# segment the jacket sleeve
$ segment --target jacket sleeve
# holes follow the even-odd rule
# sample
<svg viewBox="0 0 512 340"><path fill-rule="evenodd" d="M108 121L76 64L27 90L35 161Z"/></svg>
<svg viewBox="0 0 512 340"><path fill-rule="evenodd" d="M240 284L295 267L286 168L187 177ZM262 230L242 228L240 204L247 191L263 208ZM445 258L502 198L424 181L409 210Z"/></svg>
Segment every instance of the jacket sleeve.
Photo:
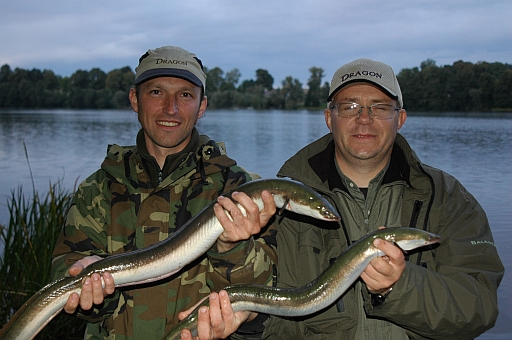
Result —
<svg viewBox="0 0 512 340"><path fill-rule="evenodd" d="M68 269L77 261L87 256L95 255L102 256L107 255L107 238L105 225L108 223L108 218L104 212L109 210L105 208L105 204L110 204L103 193L106 188L102 186L103 182L98 174L94 174L79 186L73 198L73 203L67 215L65 225L60 234L53 252L52 259L52 279L55 280L68 275ZM119 295L117 291L113 294L106 298L100 310L95 308L85 313L79 309L77 315L86 320L92 322L99 321L108 316L116 309Z"/></svg>
<svg viewBox="0 0 512 340"><path fill-rule="evenodd" d="M434 200L429 223L429 231L439 234L443 238L436 249L423 252L422 258L427 268L408 262L402 276L397 282L383 304L377 307L372 307L367 291L365 295L365 306L369 315L381 317L393 322L408 330L409 336L414 339L472 339L494 326L498 314L497 297L497 289L505 271L497 252L486 214L476 200L460 183L450 176L445 176L441 186L436 186L439 199Z"/></svg>

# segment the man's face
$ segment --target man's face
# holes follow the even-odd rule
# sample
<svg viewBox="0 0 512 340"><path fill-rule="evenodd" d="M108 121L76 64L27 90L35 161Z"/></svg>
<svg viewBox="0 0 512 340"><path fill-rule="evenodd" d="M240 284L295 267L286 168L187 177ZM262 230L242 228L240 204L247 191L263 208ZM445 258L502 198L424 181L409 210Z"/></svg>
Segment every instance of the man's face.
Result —
<svg viewBox="0 0 512 340"><path fill-rule="evenodd" d="M392 119L382 120L374 119L369 115L368 108L363 108L360 116L348 118L338 117L336 108L332 110L328 109L324 111L326 123L333 135L336 147L336 156L338 163L350 164L358 166L384 167L391 153L396 134L406 120L406 110L401 110L393 115ZM378 103L390 104L394 107L398 107L397 101L391 98L378 88L369 84L359 83L344 88L335 95L331 104L335 105L341 102L353 102L365 107Z"/></svg>
<svg viewBox="0 0 512 340"><path fill-rule="evenodd" d="M138 113L138 117L145 135L146 145L149 153L155 157L159 163L164 161L167 155L182 151L190 140L192 131L198 119L202 117L207 105L207 97L201 98L201 88L181 78L169 77L157 77L140 84L138 97L134 88L130 92L130 100L133 110Z"/></svg>

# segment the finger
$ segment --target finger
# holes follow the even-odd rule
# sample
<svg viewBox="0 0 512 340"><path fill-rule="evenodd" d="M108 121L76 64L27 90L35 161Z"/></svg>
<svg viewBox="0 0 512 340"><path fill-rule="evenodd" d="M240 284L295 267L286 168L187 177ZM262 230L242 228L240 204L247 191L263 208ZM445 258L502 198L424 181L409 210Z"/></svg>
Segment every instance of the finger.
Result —
<svg viewBox="0 0 512 340"><path fill-rule="evenodd" d="M236 229L235 231L238 236L238 239L245 239L249 237L253 234L259 232L260 228L259 215L260 210L257 204L246 194L242 192L234 192L230 195L237 204L232 201L230 205L226 204L230 216Z"/></svg>
<svg viewBox="0 0 512 340"><path fill-rule="evenodd" d="M367 272L370 276L375 277L379 275L389 276L394 270L394 265L387 256L382 256L384 257L378 257L371 260L368 267L367 268Z"/></svg>
<svg viewBox="0 0 512 340"><path fill-rule="evenodd" d="M209 339L213 338L212 330L210 324L210 320L209 311L208 307L203 306L199 309L198 314L198 320L197 327L198 335L199 339Z"/></svg>
<svg viewBox="0 0 512 340"><path fill-rule="evenodd" d="M245 210L245 215L254 217L258 217L260 212L260 208L259 207L252 198L249 197L246 193L240 192L233 192L232 196L233 200L234 200L240 204Z"/></svg>
<svg viewBox="0 0 512 340"><path fill-rule="evenodd" d="M250 198L246 193L236 192L232 194L233 199L237 201L245 212L245 214L239 213L236 211L232 214L234 219L235 225L239 228L238 232L242 238L246 239L255 234L259 233L262 227L264 227L273 215L275 211L275 203L272 197L268 191L262 192L263 207L261 212L260 207L252 198Z"/></svg>
<svg viewBox="0 0 512 340"><path fill-rule="evenodd" d="M178 316L180 321L184 319L201 304L207 299L210 297L208 296L207 296L203 298L197 303L193 306L187 310L180 312Z"/></svg>
<svg viewBox="0 0 512 340"><path fill-rule="evenodd" d="M191 332L187 329L185 329L181 331L180 335L180 339L183 340L187 340L192 339L192 336Z"/></svg>
<svg viewBox="0 0 512 340"><path fill-rule="evenodd" d="M76 310L79 304L79 295L76 293L72 293L68 298L67 302L63 309L66 313L73 314Z"/></svg>
<svg viewBox="0 0 512 340"><path fill-rule="evenodd" d="M87 277L84 282L82 286L82 288L80 296L80 307L85 310L89 310L92 306L92 287L91 278Z"/></svg>
<svg viewBox="0 0 512 340"><path fill-rule="evenodd" d="M103 280L105 285L104 287L104 291L105 295L109 295L114 293L115 289L115 284L114 280L112 276L109 272L105 272L104 274L103 272Z"/></svg>
<svg viewBox="0 0 512 340"><path fill-rule="evenodd" d="M230 210L234 210L236 207L234 203L229 199L221 196L217 198L217 202L214 206L214 211L217 218L223 227L226 229L226 226L233 226L233 220Z"/></svg>
<svg viewBox="0 0 512 340"><path fill-rule="evenodd" d="M261 212L260 213L261 216L267 216L271 217L276 213L277 209L274 199L271 193L265 190L264 190L261 195L262 201L263 199L264 206Z"/></svg>
<svg viewBox="0 0 512 340"><path fill-rule="evenodd" d="M102 303L104 299L104 292L101 277L98 273L94 273L91 275L92 287L92 302L97 305Z"/></svg>
<svg viewBox="0 0 512 340"><path fill-rule="evenodd" d="M93 256L87 256L77 261L68 269L68 273L72 276L74 276L78 274L85 268L91 264L98 261L102 259L102 258L96 255L91 255Z"/></svg>
<svg viewBox="0 0 512 340"><path fill-rule="evenodd" d="M234 318L234 314L232 306L229 297L228 293L224 290L219 291L219 300L223 318L226 323Z"/></svg>
<svg viewBox="0 0 512 340"><path fill-rule="evenodd" d="M382 251L385 255L385 256L389 257L390 261L398 260L404 257L403 254L402 250L394 244L385 240L379 239L378 238L373 241L373 245L378 249Z"/></svg>
<svg viewBox="0 0 512 340"><path fill-rule="evenodd" d="M229 198L223 196L219 196L217 199L217 204L219 204L225 211L226 216L231 220L232 220L237 213L241 215L241 211L240 210L235 203ZM236 195L236 192L231 195Z"/></svg>
<svg viewBox="0 0 512 340"><path fill-rule="evenodd" d="M228 198L224 198L218 197L218 204L214 205L214 209L216 216L224 230L220 238L222 242L237 242L249 238L251 235L248 219L244 216L238 206Z"/></svg>
<svg viewBox="0 0 512 340"><path fill-rule="evenodd" d="M211 293L209 300L209 318L211 329L214 335L218 335L219 336L223 334L225 327L222 313L220 304L219 295L216 293Z"/></svg>
<svg viewBox="0 0 512 340"><path fill-rule="evenodd" d="M388 287L394 283L386 277L380 273L379 273L373 268L371 264L369 264L360 276L363 281L366 285L368 290L372 293L378 292Z"/></svg>
<svg viewBox="0 0 512 340"><path fill-rule="evenodd" d="M230 301L229 296L225 290L221 290L219 293L219 300L222 314L222 318L224 325L224 335L228 335L235 331L239 326L245 319L241 321L237 319L234 312Z"/></svg>
<svg viewBox="0 0 512 340"><path fill-rule="evenodd" d="M216 203L214 206L214 211L216 216L224 230L220 237L221 241L228 241L235 238L234 235L236 229L232 220L221 203ZM223 201L222 198L219 202ZM226 200L228 199L223 199Z"/></svg>
<svg viewBox="0 0 512 340"><path fill-rule="evenodd" d="M71 276L75 276L79 274L85 267L80 261L76 261L68 270L68 274Z"/></svg>

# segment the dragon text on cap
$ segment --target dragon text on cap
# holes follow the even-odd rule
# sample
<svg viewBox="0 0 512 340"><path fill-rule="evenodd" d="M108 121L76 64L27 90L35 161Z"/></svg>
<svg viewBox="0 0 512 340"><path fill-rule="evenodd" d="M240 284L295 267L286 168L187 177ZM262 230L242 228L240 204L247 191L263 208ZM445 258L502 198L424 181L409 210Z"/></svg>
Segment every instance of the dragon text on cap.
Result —
<svg viewBox="0 0 512 340"><path fill-rule="evenodd" d="M187 61L177 60L170 60L164 59L158 58L160 59L156 59L156 64L174 64L187 65Z"/></svg>
<svg viewBox="0 0 512 340"><path fill-rule="evenodd" d="M358 71L356 72L348 73L342 76L342 80L343 82L353 77L364 75L362 76L370 76L382 79L382 74L372 71Z"/></svg>

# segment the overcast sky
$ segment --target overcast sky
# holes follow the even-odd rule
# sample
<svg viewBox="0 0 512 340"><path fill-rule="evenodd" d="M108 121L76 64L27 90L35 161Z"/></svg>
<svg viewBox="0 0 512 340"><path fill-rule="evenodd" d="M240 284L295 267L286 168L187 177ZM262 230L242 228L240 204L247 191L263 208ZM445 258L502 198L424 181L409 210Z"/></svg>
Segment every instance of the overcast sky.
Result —
<svg viewBox="0 0 512 340"><path fill-rule="evenodd" d="M135 69L139 57L149 49L165 45L176 45L195 53L208 68L220 67L225 73L237 67L242 75L241 79L255 79L255 71L260 68L268 71L274 78L274 86L278 88L285 77L291 76L306 84L310 74L309 67L324 68L325 81L329 81L336 69L343 64L357 58L364 57L379 60L389 64L398 72L402 69L415 67L428 58L433 59L438 66L450 65L459 60L475 63L480 61L497 62L512 64L512 0L309 0L125 0L121 1L87 0L0 0L0 65L9 64L11 68L50 70L61 76L69 76L77 70L88 70L97 67L106 72L126 66Z"/></svg>

